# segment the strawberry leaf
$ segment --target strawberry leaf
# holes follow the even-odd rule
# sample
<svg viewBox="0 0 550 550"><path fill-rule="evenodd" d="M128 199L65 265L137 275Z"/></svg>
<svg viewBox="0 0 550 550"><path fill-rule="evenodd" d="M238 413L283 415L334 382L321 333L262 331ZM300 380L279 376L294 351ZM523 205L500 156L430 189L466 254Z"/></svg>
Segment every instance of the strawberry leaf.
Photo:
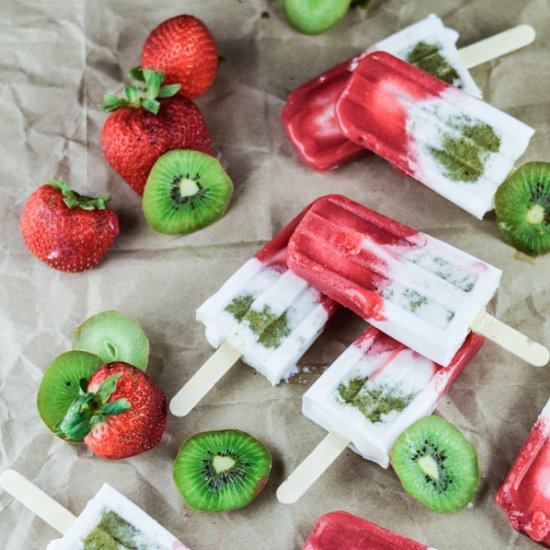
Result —
<svg viewBox="0 0 550 550"><path fill-rule="evenodd" d="M119 98L111 93L104 96L105 104L98 107L105 112L112 112L123 107L142 108L156 115L159 111L161 105L157 98L165 98L174 96L179 90L182 85L176 84L162 86L166 76L161 72L150 69L144 69L140 67L135 67L130 73L133 78L139 82L144 83L144 86L129 85L124 88L126 98Z"/></svg>
<svg viewBox="0 0 550 550"><path fill-rule="evenodd" d="M158 112L160 107L160 103L154 99L145 99L143 100L142 101L142 107L146 110L156 115Z"/></svg>
<svg viewBox="0 0 550 550"><path fill-rule="evenodd" d="M174 96L179 90L180 90L181 86L180 84L174 84L172 85L166 85L161 87L157 96L159 98L165 98Z"/></svg>
<svg viewBox="0 0 550 550"><path fill-rule="evenodd" d="M108 403L100 410L103 416L120 414L129 410L132 408L128 400L124 398L120 398L110 403Z"/></svg>
<svg viewBox="0 0 550 550"><path fill-rule="evenodd" d="M64 417L55 427L57 435L61 435L73 441L82 441L90 431L91 427L91 419L93 415L93 406L94 394L87 393L76 398L69 407Z"/></svg>
<svg viewBox="0 0 550 550"><path fill-rule="evenodd" d="M139 91L137 87L132 85L133 86L126 86L124 90L129 104L132 106L139 106L140 102Z"/></svg>
<svg viewBox="0 0 550 550"><path fill-rule="evenodd" d="M61 192L63 196L63 201L67 207L72 208L78 207L87 210L93 210L97 209L101 210L105 209L111 198L109 194L105 194L103 197L97 198L82 195L73 190L68 183L62 180L48 180L48 184Z"/></svg>
<svg viewBox="0 0 550 550"><path fill-rule="evenodd" d="M146 97L147 99L154 100L158 96L161 85L165 78L163 73L159 72L149 69L143 69L143 74L145 79Z"/></svg>
<svg viewBox="0 0 550 550"><path fill-rule="evenodd" d="M110 376L103 381L100 385L95 395L97 399L101 404L105 404L115 390L119 379L123 375L122 371Z"/></svg>
<svg viewBox="0 0 550 550"><path fill-rule="evenodd" d="M139 66L132 68L131 70L129 74L130 74L131 79L135 80L139 82L145 82L145 78L143 73L143 69Z"/></svg>

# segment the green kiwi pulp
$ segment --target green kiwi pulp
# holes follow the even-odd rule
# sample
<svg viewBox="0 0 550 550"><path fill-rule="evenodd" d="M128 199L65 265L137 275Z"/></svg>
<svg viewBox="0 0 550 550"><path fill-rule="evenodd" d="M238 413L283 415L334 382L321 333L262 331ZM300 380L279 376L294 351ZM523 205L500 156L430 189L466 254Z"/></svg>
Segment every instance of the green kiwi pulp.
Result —
<svg viewBox="0 0 550 550"><path fill-rule="evenodd" d="M121 361L128 363L144 371L147 369L149 353L149 340L139 325L129 318L117 311L106 311L90 317L75 330L73 338L73 349L92 353L100 357L106 363Z"/></svg>
<svg viewBox="0 0 550 550"><path fill-rule="evenodd" d="M351 4L351 0L283 0L282 4L284 13L290 25L299 32L312 35L323 33L336 24L347 12Z"/></svg>
<svg viewBox="0 0 550 550"><path fill-rule="evenodd" d="M173 466L173 475L175 483L183 498L191 508L206 511L226 511L241 508L247 505L260 493L268 479L271 468L271 456L268 450L258 441L247 433L236 430L224 430L199 433L190 438L182 445Z"/></svg>
<svg viewBox="0 0 550 550"><path fill-rule="evenodd" d="M150 226L156 231L166 234L183 234L198 230L216 221L224 214L233 193L233 183L217 159L209 155L195 151L185 150L173 150L159 157L151 171L144 190L143 201L144 214Z"/></svg>
<svg viewBox="0 0 550 550"><path fill-rule="evenodd" d="M437 416L427 416L418 421L402 433L393 446L391 452L392 465L404 488L411 496L430 509L439 512L452 512L460 510L468 504L476 492L479 481L479 471L477 454L474 448L452 424Z"/></svg>
<svg viewBox="0 0 550 550"><path fill-rule="evenodd" d="M500 185L495 194L495 208L498 225L508 242L518 250L528 255L535 256L550 252L550 163L542 162L529 162L519 168Z"/></svg>
<svg viewBox="0 0 550 550"><path fill-rule="evenodd" d="M104 362L100 357L83 351L70 351L60 355L49 365L44 374L40 384L37 396L37 405L39 413L43 421L50 430L63 439L69 439L58 434L56 427L64 417L70 405L79 395L81 384L86 384L93 374Z"/></svg>

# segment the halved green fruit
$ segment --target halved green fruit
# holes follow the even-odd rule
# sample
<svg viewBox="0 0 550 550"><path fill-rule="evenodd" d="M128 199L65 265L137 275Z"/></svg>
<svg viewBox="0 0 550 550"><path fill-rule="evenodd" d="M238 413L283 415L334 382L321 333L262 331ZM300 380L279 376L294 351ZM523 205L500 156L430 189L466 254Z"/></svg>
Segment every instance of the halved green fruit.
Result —
<svg viewBox="0 0 550 550"><path fill-rule="evenodd" d="M182 445L173 466L173 475L175 483L183 498L191 508L206 511L225 511L241 508L247 505L260 493L268 479L271 468L271 456L268 450L258 441L247 433L236 430L224 430L199 433L190 438Z"/></svg>
<svg viewBox="0 0 550 550"><path fill-rule="evenodd" d="M479 482L479 471L477 454L474 448L452 424L440 417L429 416L421 419L404 431L396 441L391 450L391 462L394 469L406 491L425 506L437 512L452 512L460 510L468 504L476 492Z"/></svg>
<svg viewBox="0 0 550 550"><path fill-rule="evenodd" d="M157 231L166 234L183 234L198 230L216 221L224 214L233 193L233 183L217 159L207 154L189 150L172 150L159 157L152 168L144 190L143 203L144 214L150 226Z"/></svg>
<svg viewBox="0 0 550 550"><path fill-rule="evenodd" d="M498 225L508 242L518 250L528 255L534 256L550 252L550 163L544 162L528 162L520 167L500 185L495 194L495 209Z"/></svg>
<svg viewBox="0 0 550 550"><path fill-rule="evenodd" d="M347 12L351 4L351 0L283 0L282 4L285 15L288 21L293 28L305 34L315 35L325 32L337 23Z"/></svg>
<svg viewBox="0 0 550 550"><path fill-rule="evenodd" d="M50 430L63 439L68 439L56 433L56 426L64 417L74 399L78 397L82 383L86 384L93 374L104 362L100 357L83 351L70 351L60 355L49 365L44 374L37 395L37 403L39 414L46 425Z"/></svg>
<svg viewBox="0 0 550 550"><path fill-rule="evenodd" d="M144 371L147 369L149 353L149 340L139 325L128 317L117 311L105 311L89 318L76 329L73 338L73 349L92 353L100 357L106 363L121 361L128 363Z"/></svg>

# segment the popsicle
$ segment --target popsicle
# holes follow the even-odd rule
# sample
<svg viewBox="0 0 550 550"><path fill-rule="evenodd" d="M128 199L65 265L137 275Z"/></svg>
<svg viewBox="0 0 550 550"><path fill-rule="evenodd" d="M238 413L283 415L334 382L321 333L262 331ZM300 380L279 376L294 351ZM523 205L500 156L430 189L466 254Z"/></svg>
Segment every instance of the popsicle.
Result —
<svg viewBox="0 0 550 550"><path fill-rule="evenodd" d="M347 307L384 332L415 351L441 365L447 366L471 330L485 336L535 366L541 366L549 362L548 350L486 313L484 309L498 287L501 271L487 263L430 236L394 221L340 195L329 195L318 199L310 208L290 239L288 249L288 266L300 277L334 300Z"/></svg>
<svg viewBox="0 0 550 550"><path fill-rule="evenodd" d="M550 549L550 399L541 412L508 475L496 495L496 501L503 509L513 528L525 534Z"/></svg>
<svg viewBox="0 0 550 550"><path fill-rule="evenodd" d="M354 142L368 148L387 160L398 170L422 183L478 218L494 208L493 199L497 188L504 180L527 147L534 130L520 121L395 57L383 52L374 52L361 60L336 104L335 113L343 133Z"/></svg>
<svg viewBox="0 0 550 550"><path fill-rule="evenodd" d="M219 350L193 376L171 401L170 409L176 416L185 416L239 358L265 376L273 386L297 371L296 363L319 335L338 305L289 270L286 264L286 249L289 238L309 207L307 207L253 257L232 275L221 288L198 308L196 316L206 327L206 336L209 343Z"/></svg>
<svg viewBox="0 0 550 550"><path fill-rule="evenodd" d="M290 93L281 114L283 126L292 144L304 163L315 170L323 172L334 169L369 153L367 149L349 140L342 132L335 116L334 107L360 60L368 54L377 51L385 51L411 63L474 96L481 97L481 92L469 74L468 69L504 55L532 43L535 37L535 30L526 24L518 26L456 51L455 44L458 37L458 32L445 27L439 17L432 15L403 29L370 47L364 52L326 71L297 88Z"/></svg>
<svg viewBox="0 0 550 550"><path fill-rule="evenodd" d="M107 484L102 487L93 499L89 501L78 518L14 470L6 470L0 476L0 485L8 492L64 536L60 539L52 540L47 547L48 550L120 550L124 549L155 550L190 550L185 545L131 501Z"/></svg>
<svg viewBox="0 0 550 550"><path fill-rule="evenodd" d="M387 468L390 462L390 450L398 436L417 420L432 413L441 399L447 392L456 378L477 353L485 341L483 337L471 333L454 357L448 367L443 367L420 355L373 327L369 327L353 344L349 346L308 390L303 397L302 413L330 432L279 488L277 495L281 502L290 503L295 502L348 446L363 457Z"/></svg>
<svg viewBox="0 0 550 550"><path fill-rule="evenodd" d="M328 513L319 518L304 545L302 550L436 550L435 548L426 546L406 537L397 534L359 517L343 511L337 511Z"/></svg>

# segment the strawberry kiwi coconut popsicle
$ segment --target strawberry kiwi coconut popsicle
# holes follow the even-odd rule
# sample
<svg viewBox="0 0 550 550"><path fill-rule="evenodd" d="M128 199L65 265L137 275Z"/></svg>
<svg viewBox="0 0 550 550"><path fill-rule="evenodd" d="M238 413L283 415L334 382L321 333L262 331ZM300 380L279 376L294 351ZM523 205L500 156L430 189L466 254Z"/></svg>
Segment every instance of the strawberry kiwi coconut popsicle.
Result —
<svg viewBox="0 0 550 550"><path fill-rule="evenodd" d="M8 492L64 536L60 539L53 539L46 548L50 550L119 550L123 549L158 550L190 550L186 546L135 504L106 483L89 502L78 517L74 515L14 470L8 470L0 474L0 485Z"/></svg>
<svg viewBox="0 0 550 550"><path fill-rule="evenodd" d="M330 195L318 199L309 209L291 237L288 248L288 265L298 275L325 294L353 311L388 335L440 365L447 366L471 330L487 337L535 366L546 365L549 357L548 350L487 314L484 309L498 287L501 271L489 264L436 239L375 212L340 195Z"/></svg>
<svg viewBox="0 0 550 550"><path fill-rule="evenodd" d="M217 292L205 301L196 312L197 319L205 324L207 341L218 351L197 372L171 401L170 410L177 416L185 416L239 358L265 376L273 386L295 373L297 362L318 337L339 305L325 296L287 268L287 246L289 238L307 211L308 206L254 256L232 275Z"/></svg>
<svg viewBox="0 0 550 550"><path fill-rule="evenodd" d="M471 333L454 357L448 367L443 367L420 355L373 327L369 327L322 375L303 396L302 413L327 430L329 434L289 477L276 493L282 503L294 503L348 446L366 459L374 461L386 469L389 465L391 448L402 432L419 419L431 414L458 376L483 345L485 338ZM447 491L445 498L454 503L453 491ZM460 480L452 490L461 491Z"/></svg>
<svg viewBox="0 0 550 550"><path fill-rule="evenodd" d="M506 479L496 495L496 501L502 507L514 529L524 533L532 539L550 549L550 444L549 440L550 432L550 399L539 416L532 429Z"/></svg>
<svg viewBox="0 0 550 550"><path fill-rule="evenodd" d="M309 537L305 542L302 550L437 550L432 547L428 547L415 541L392 532L364 519L343 511L336 511L323 515L316 523Z"/></svg>
<svg viewBox="0 0 550 550"><path fill-rule="evenodd" d="M525 152L534 130L520 121L395 57L384 52L375 52L361 60L336 104L336 116L343 132L350 140L369 149L386 159L399 171L414 178L478 218L494 208L493 199L497 188L509 174L518 158Z"/></svg>
<svg viewBox="0 0 550 550"><path fill-rule="evenodd" d="M412 64L471 95L481 98L481 92L469 74L468 69L530 44L536 36L533 28L527 25L518 26L457 51L455 45L459 33L446 27L438 17L432 14L426 18L401 30L368 48L365 52L326 71L297 88L290 93L282 112L282 122L291 142L305 164L314 169L322 172L334 169L369 153L367 149L351 141L342 133L334 112L335 104L362 58L375 51L385 51Z"/></svg>

